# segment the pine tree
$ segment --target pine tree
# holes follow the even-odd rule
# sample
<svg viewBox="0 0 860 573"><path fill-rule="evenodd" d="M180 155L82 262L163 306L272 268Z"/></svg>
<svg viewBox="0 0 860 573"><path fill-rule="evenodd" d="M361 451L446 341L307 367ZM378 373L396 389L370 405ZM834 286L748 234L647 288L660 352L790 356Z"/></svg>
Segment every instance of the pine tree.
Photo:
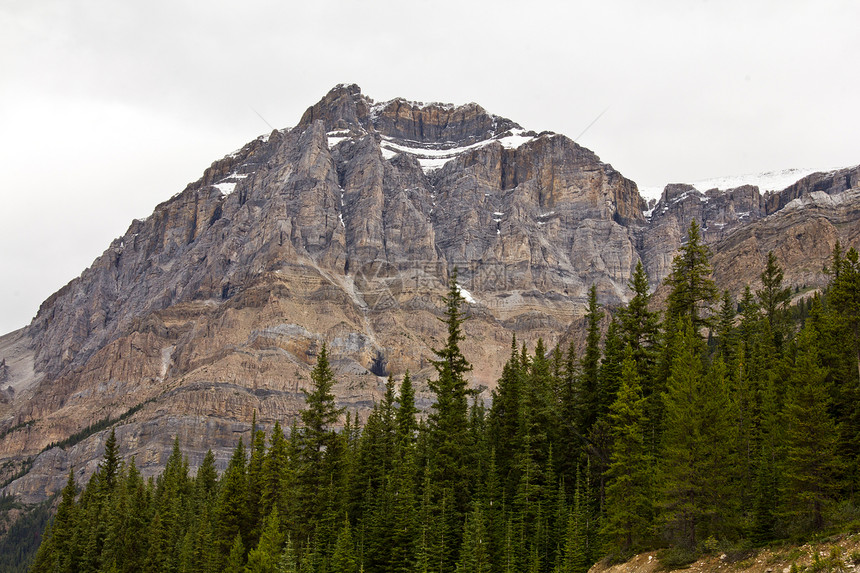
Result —
<svg viewBox="0 0 860 573"><path fill-rule="evenodd" d="M458 573L489 573L491 566L487 529L484 515L479 505L475 505L472 511L467 515L464 530L463 542L461 548L460 558L457 568Z"/></svg>
<svg viewBox="0 0 860 573"><path fill-rule="evenodd" d="M600 322L603 313L597 301L596 285L592 285L589 290L588 310L586 314L587 336L585 352L581 364L581 381L579 385L579 398L578 413L580 417L578 426L580 434L584 436L588 434L591 427L596 420L598 409L599 364L600 360Z"/></svg>
<svg viewBox="0 0 860 573"><path fill-rule="evenodd" d="M644 433L645 407L632 350L628 345L623 363L621 386L615 401L611 406L609 415L612 443L611 464L608 471L609 483L607 487L607 507L602 530L611 548L627 553L647 537L648 527L653 517L650 487L653 462L646 448Z"/></svg>
<svg viewBox="0 0 860 573"><path fill-rule="evenodd" d="M714 281L710 278L711 268L709 261L710 251L701 238L699 226L695 219L691 221L686 242L673 260L672 272L664 281L671 288L668 300L667 318L674 320L685 317L691 322L694 332L700 333L702 329L713 325L713 320L710 314L711 305L718 299L718 292Z"/></svg>
<svg viewBox="0 0 860 573"><path fill-rule="evenodd" d="M650 299L648 279L640 259L628 286L634 293L627 306L619 310L617 317L620 324L623 342L631 347L633 351L633 356L639 370L640 378L650 372L656 359L655 352L659 337L659 314L649 310Z"/></svg>
<svg viewBox="0 0 860 573"><path fill-rule="evenodd" d="M445 347L433 350L438 359L432 360L438 376L428 383L436 398L428 418L428 455L433 487L437 494L433 497L438 512L447 511L444 516L440 516L442 530L449 529L443 548L442 573L452 570L455 564L462 520L470 499L470 441L467 397L469 396L465 374L471 370L471 366L460 351L459 344L464 338L461 327L465 319L460 307L463 301L457 281L456 267L449 281L448 295L444 298L446 307L444 322L447 326L447 335Z"/></svg>
<svg viewBox="0 0 860 573"><path fill-rule="evenodd" d="M331 561L331 573L357 573L358 569L358 562L356 558L353 538L350 525L348 520L345 520L337 536L337 539Z"/></svg>
<svg viewBox="0 0 860 573"><path fill-rule="evenodd" d="M277 509L273 509L265 519L259 541L256 547L249 552L245 569L245 573L276 573L281 556L284 538L281 532L281 521Z"/></svg>
<svg viewBox="0 0 860 573"><path fill-rule="evenodd" d="M323 518L325 508L328 506L327 498L329 491L323 486L333 482L333 474L336 470L334 454L338 449L335 427L342 409L337 408L332 390L335 380L334 375L329 365L326 346L323 344L315 366L311 374L312 386L311 391L304 391L306 404L300 414L302 426L296 437L296 455L297 519L300 534L305 538L312 534Z"/></svg>
<svg viewBox="0 0 860 573"><path fill-rule="evenodd" d="M732 467L729 446L734 443L730 421L733 415L725 386L724 369L721 364L706 373L703 361L703 342L693 330L691 322L686 317L682 323L684 327L675 340L675 356L664 399L665 407L665 425L661 474L665 518L679 545L687 549L694 549L700 536L720 533L720 517L726 517L731 502L728 498L731 488L726 469Z"/></svg>
<svg viewBox="0 0 860 573"><path fill-rule="evenodd" d="M780 348L784 340L788 336L787 308L791 298L791 287L783 287L784 273L772 251L769 251L766 266L760 277L762 282L762 289L756 292L759 303L774 339L775 347Z"/></svg>
<svg viewBox="0 0 860 573"><path fill-rule="evenodd" d="M783 422L786 429L786 441L784 464L784 497L787 503L785 514L796 525L801 524L814 530L821 530L824 524L824 508L837 490L837 479L840 459L837 453L838 428L828 412L829 400L825 370L818 366L818 361L814 330L809 325L800 334L794 368L789 380Z"/></svg>

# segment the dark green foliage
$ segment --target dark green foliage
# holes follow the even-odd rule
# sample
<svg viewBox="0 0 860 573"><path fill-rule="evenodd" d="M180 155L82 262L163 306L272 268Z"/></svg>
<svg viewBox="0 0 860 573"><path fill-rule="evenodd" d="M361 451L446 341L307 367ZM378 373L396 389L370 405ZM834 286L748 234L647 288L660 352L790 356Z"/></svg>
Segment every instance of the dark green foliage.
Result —
<svg viewBox="0 0 860 573"><path fill-rule="evenodd" d="M712 326L713 320L709 315L711 305L716 301L719 295L715 284L710 277L711 269L709 261L710 251L702 240L698 223L692 219L688 232L687 241L673 261L672 272L665 280L671 290L668 300L667 318L674 322L683 318L689 319L695 333L699 333L705 327Z"/></svg>
<svg viewBox="0 0 860 573"><path fill-rule="evenodd" d="M772 251L768 253L767 265L761 275L762 289L756 292L759 304L773 336L776 347L780 348L789 333L788 314L788 304L791 298L791 287L783 287L784 272L779 265L775 256Z"/></svg>
<svg viewBox="0 0 860 573"><path fill-rule="evenodd" d="M602 317L602 311L597 301L596 287L592 285L589 290L589 298L586 319L587 336L585 352L581 362L578 409L579 413L578 427L581 435L587 435L596 420L599 409L599 398L598 393L600 358L600 321Z"/></svg>
<svg viewBox="0 0 860 573"><path fill-rule="evenodd" d="M825 370L819 367L814 330L809 326L800 333L794 367L788 382L783 419L785 429L784 484L785 511L793 523L815 531L822 529L824 525L824 511L827 503L831 501L839 485L836 481L840 461L837 454L838 428L827 410L830 402Z"/></svg>
<svg viewBox="0 0 860 573"><path fill-rule="evenodd" d="M649 309L650 299L648 279L641 262L639 260L629 285L634 294L627 306L619 310L617 317L621 327L621 334L623 342L631 347L639 371L640 377L647 377L654 365L659 337L659 315Z"/></svg>
<svg viewBox="0 0 860 573"><path fill-rule="evenodd" d="M804 327L792 322L779 267L770 255L759 292L746 289L737 303L725 292L718 314L710 314L715 292L709 283L707 253L693 223L689 240L674 262L666 325L649 308L648 281L639 265L631 281L633 300L617 313L602 341L596 288L590 290L585 350L579 362L572 346L565 353L538 340L532 354L515 340L487 413L465 381L471 367L459 348L464 339L462 301L453 273L445 303L447 337L434 362L436 376L429 383L436 400L424 421L415 406L416 392L407 373L396 393L393 377L362 427L358 417L342 417L331 390L335 382L325 345L321 349L303 410L287 437L277 423L268 437L254 426L247 451L241 439L221 476L209 451L193 478L177 441L161 475L145 483L132 460L122 460L116 434L107 435L102 463L81 493L71 473L55 516L33 561L32 571L216 573L223 571L307 572L322 573L584 572L606 553L620 559L634 551L663 547L663 564L679 565L719 546L751 546L848 526L860 487L860 378L857 355L860 314L860 255L834 251L831 286L794 314Z"/></svg>
<svg viewBox="0 0 860 573"><path fill-rule="evenodd" d="M42 534L49 522L51 515L51 500L26 508L17 507L3 509L23 509L25 513L16 520L0 540L0 571L12 573L22 573L28 570L35 557L36 552L43 538ZM11 499L4 496L3 501Z"/></svg>
<svg viewBox="0 0 860 573"><path fill-rule="evenodd" d="M636 546L641 546L653 516L653 501L651 489L653 462L646 447L644 432L646 409L632 350L628 345L622 368L621 387L609 413L610 430L612 441L611 463L607 473L610 483L607 489L607 507L602 532L606 539L610 551L617 550L624 554Z"/></svg>

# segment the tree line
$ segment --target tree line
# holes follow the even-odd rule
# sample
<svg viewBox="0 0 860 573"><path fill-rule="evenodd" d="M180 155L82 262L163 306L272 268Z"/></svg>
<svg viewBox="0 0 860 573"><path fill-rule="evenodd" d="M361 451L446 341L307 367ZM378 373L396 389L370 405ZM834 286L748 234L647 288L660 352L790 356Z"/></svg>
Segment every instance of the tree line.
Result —
<svg viewBox="0 0 860 573"><path fill-rule="evenodd" d="M829 264L829 287L795 306L775 256L769 254L758 291L747 287L739 301L719 291L710 276L709 252L694 220L667 280L669 292L665 313L653 311L647 276L639 263L630 282L633 298L609 318L608 331L600 327L605 313L592 286L586 317L587 340L581 356L574 348L520 347L515 339L488 409L466 385L471 366L460 350L465 316L454 270L445 302L446 342L435 352L434 403L426 416L419 416L408 372L397 387L390 377L383 397L363 422L338 408L332 390L335 378L322 346L299 419L287 432L277 423L268 435L254 425L249 445L239 441L225 471L219 477L211 450L193 477L177 442L161 476L144 480L132 460L122 463L112 431L101 464L82 492L71 471L56 515L37 554L31 571L300 572L315 573L400 572L474 572L583 573L599 558L622 559L642 549L667 548L668 554L691 560L698 553L763 545L780 539L801 539L827 530L857 527L860 448L860 264L857 251L836 246Z"/></svg>

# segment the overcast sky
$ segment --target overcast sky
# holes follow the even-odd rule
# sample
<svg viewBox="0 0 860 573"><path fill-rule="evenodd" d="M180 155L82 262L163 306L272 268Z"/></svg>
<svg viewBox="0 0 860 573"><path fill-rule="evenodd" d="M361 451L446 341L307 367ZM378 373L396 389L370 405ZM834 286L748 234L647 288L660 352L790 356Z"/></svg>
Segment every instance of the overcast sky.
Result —
<svg viewBox="0 0 860 573"><path fill-rule="evenodd" d="M642 187L794 167L829 168L859 163L860 7L856 0L505 1L297 1L192 2L185 0L0 0L0 194L0 334L22 327L34 316L41 301L82 272L134 218L146 218L155 206L198 178L210 163L270 129L294 126L303 112L338 82L358 83L368 97L381 101L400 96L417 101L474 102L529 129L554 131L575 137L607 110L578 141Z"/></svg>

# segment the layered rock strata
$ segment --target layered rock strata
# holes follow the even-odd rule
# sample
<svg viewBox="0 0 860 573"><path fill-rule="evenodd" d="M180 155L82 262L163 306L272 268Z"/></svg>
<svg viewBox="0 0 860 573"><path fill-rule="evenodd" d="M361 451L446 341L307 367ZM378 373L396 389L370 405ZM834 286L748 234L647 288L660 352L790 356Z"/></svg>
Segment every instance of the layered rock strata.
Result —
<svg viewBox="0 0 860 573"><path fill-rule="evenodd" d="M239 436L247 437L253 413L265 428L279 420L288 427L301 407L311 368L322 344L327 343L339 381L334 391L341 405L365 417L382 392L385 376L411 372L419 387L419 406L428 409L432 398L424 383L432 374L432 349L443 343L442 298L454 267L467 303L465 355L475 365L471 382L487 399L508 353L512 333L531 346L540 336L552 347L583 314L589 286L596 285L601 303L611 308L629 300L628 279L641 260L655 285L666 276L691 218L699 220L714 251L715 277L733 290L756 277L768 250L778 252L790 284L821 284L816 269L836 240L857 241L858 169L812 176L779 194L762 196L755 187L701 193L688 186L668 186L656 206L649 211L635 184L564 135L531 132L476 105L421 104L400 99L376 104L355 86L338 86L307 111L294 129L275 130L212 164L201 178L136 222L77 278L45 301L29 327L0 338L4 397L0 402L0 446L6 490L32 502L60 488L70 466L83 477L94 470L103 449L105 430L63 447L50 447L98 421L114 421L123 452L151 475L160 469L177 435L194 468L210 446L223 466Z"/></svg>

